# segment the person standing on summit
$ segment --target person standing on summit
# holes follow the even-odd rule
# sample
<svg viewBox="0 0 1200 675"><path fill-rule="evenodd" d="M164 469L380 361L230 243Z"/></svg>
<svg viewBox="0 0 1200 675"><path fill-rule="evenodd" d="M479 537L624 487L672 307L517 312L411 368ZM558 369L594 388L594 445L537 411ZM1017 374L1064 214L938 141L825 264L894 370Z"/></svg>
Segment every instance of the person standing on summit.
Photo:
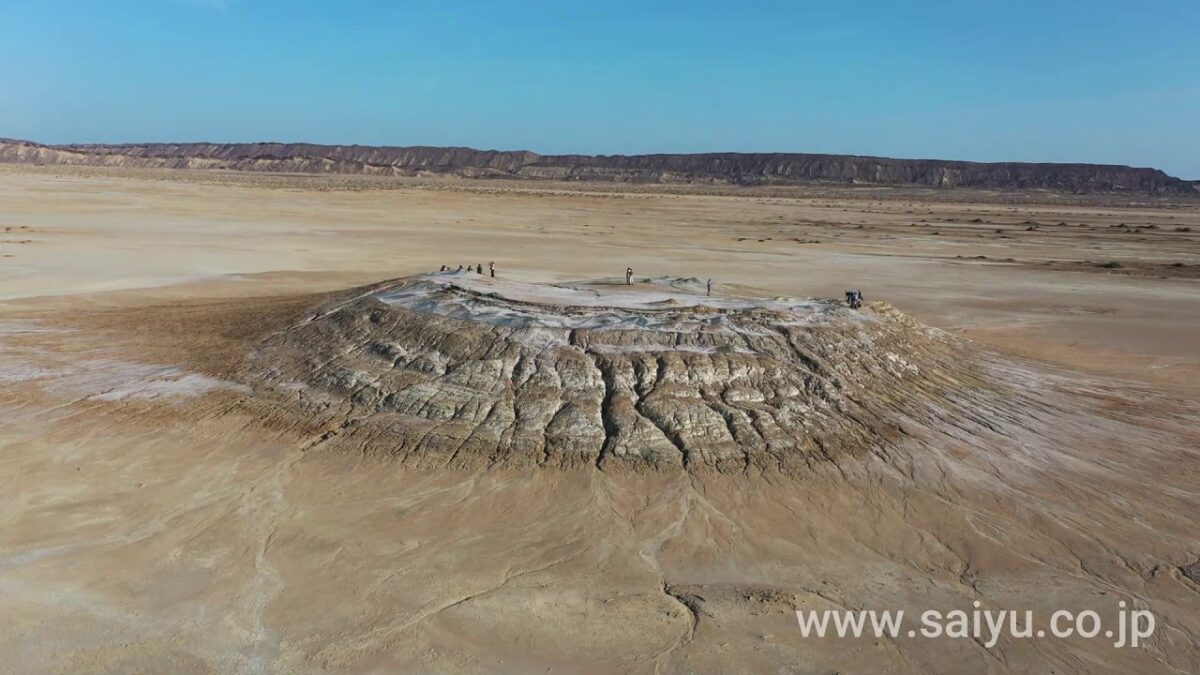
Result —
<svg viewBox="0 0 1200 675"><path fill-rule="evenodd" d="M625 276L626 280L626 285L631 285L631 282L633 274L633 267L627 267Z"/></svg>

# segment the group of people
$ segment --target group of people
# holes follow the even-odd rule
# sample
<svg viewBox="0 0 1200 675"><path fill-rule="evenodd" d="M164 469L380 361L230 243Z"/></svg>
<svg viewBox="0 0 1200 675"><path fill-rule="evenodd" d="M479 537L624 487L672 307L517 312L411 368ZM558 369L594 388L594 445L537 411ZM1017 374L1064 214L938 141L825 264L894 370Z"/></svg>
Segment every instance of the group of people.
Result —
<svg viewBox="0 0 1200 675"><path fill-rule="evenodd" d="M465 268L465 270L469 272L473 271L479 274L483 274L483 267L481 264L477 264L473 267L468 264ZM441 272L453 271L458 272L464 271L464 266L460 264L456 269L452 270L449 266L443 264L440 268ZM488 263L489 276L493 278L495 277L495 264L493 260Z"/></svg>
<svg viewBox="0 0 1200 675"><path fill-rule="evenodd" d="M845 292L846 301L848 306L853 309L860 309L863 303L863 295L861 290L849 290Z"/></svg>

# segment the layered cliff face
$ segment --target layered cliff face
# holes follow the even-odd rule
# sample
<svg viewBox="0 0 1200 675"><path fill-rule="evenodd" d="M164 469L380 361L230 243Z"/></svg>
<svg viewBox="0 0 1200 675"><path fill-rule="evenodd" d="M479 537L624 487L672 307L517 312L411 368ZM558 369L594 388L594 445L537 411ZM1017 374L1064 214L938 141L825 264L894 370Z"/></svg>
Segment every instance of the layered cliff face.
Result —
<svg viewBox="0 0 1200 675"><path fill-rule="evenodd" d="M0 140L0 162L155 168L218 169L245 171L387 175L441 174L477 178L485 177L655 183L772 184L832 183L874 185L904 185L943 188L963 187L1002 190L1049 190L1073 192L1121 192L1155 194L1197 194L1200 184L1174 178L1159 170L1114 165L1003 163L984 163L788 153L725 153L592 156L578 155L542 155L525 151L483 151L465 148L338 146L272 143L220 144L209 143L47 146L26 141Z"/></svg>
<svg viewBox="0 0 1200 675"><path fill-rule="evenodd" d="M973 348L879 304L854 312L839 302L789 299L707 298L695 280L660 279L630 286L618 282L544 286L500 281L468 272L450 272L398 280L319 308L306 320L270 336L246 361L243 380L257 391L268 392L307 423L326 429L321 439L357 453L383 454L420 467L540 466L736 472L779 471L793 475L816 462L886 450L892 442L928 429L989 430L1004 427L1020 416L1021 396L998 382Z"/></svg>

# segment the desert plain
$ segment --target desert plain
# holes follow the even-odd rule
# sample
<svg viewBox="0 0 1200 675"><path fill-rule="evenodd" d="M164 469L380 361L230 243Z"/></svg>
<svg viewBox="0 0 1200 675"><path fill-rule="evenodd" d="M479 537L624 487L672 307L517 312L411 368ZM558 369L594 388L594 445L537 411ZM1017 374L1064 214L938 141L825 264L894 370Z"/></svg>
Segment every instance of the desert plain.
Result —
<svg viewBox="0 0 1200 675"><path fill-rule="evenodd" d="M841 187L745 188L311 176L25 166L0 168L0 643L12 672L1013 673L1194 673L1200 669L1200 204L1184 198ZM788 470L715 471L563 462L416 464L389 453L386 429L353 443L261 393L245 366L270 343L355 287L493 260L506 283L541 284L620 279L629 266L637 278L712 279L720 297L837 299L856 288L988 362L997 390L959 382L965 414L926 415L900 436ZM798 631L795 610L1003 608L1036 612L1092 609L1111 619L1119 601L1155 612L1157 631L1139 648L1115 648L1103 639L947 639L805 638Z"/></svg>

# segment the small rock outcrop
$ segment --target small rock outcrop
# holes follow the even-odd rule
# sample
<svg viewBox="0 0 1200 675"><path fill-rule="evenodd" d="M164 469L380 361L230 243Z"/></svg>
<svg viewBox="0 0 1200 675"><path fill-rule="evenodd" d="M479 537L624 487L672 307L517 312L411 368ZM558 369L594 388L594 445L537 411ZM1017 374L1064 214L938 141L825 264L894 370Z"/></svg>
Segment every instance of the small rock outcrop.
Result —
<svg viewBox="0 0 1200 675"><path fill-rule="evenodd" d="M665 278L627 286L621 281L550 285L514 283L469 273L446 272L386 282L317 308L309 318L265 339L245 362L244 380L325 432L319 438L359 452L388 455L414 466L465 468L496 465L740 472L776 469L791 473L821 461L881 450L896 438L969 419L991 425L975 411L996 409L990 398L1002 396L966 344L938 330L925 327L880 303L855 312L836 301L705 297L701 281Z"/></svg>

